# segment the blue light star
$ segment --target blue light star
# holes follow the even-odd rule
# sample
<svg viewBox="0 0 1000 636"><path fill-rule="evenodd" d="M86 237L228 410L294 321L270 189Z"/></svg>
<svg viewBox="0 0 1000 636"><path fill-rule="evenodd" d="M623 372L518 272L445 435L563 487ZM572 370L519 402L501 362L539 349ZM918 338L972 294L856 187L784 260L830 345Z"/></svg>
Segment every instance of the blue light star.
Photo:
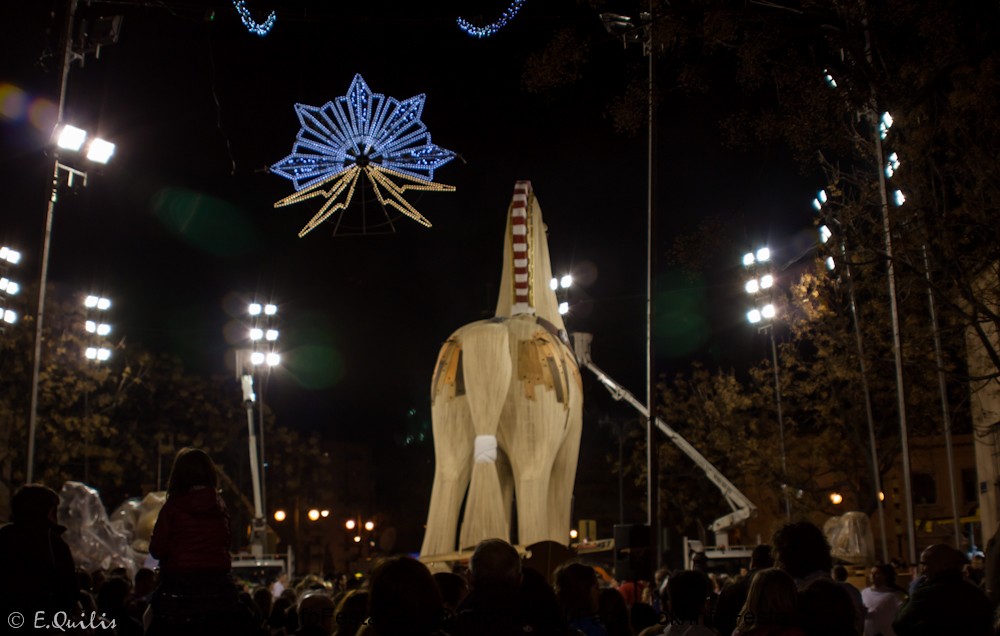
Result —
<svg viewBox="0 0 1000 636"><path fill-rule="evenodd" d="M405 190L454 191L452 186L433 183L433 171L455 157L455 153L432 143L430 134L420 118L426 97L421 94L402 101L372 92L359 73L354 78L346 94L320 107L296 104L295 110L301 125L292 153L271 167L271 172L292 181L297 193L275 203L275 207L289 205L312 197L323 196L327 199L320 210L298 235L303 236L338 211L348 206L354 193L358 178L365 173L381 203L393 207L429 228L430 223L401 197ZM346 192L344 201L337 200Z"/></svg>

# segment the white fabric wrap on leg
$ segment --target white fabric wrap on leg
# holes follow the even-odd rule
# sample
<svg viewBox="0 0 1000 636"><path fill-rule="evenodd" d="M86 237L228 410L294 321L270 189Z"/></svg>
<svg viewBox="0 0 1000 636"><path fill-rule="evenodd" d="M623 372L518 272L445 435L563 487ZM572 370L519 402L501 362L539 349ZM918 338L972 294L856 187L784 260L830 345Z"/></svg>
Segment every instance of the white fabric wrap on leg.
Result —
<svg viewBox="0 0 1000 636"><path fill-rule="evenodd" d="M497 459L497 438L493 435L476 435L474 442L474 459L475 463L495 463Z"/></svg>

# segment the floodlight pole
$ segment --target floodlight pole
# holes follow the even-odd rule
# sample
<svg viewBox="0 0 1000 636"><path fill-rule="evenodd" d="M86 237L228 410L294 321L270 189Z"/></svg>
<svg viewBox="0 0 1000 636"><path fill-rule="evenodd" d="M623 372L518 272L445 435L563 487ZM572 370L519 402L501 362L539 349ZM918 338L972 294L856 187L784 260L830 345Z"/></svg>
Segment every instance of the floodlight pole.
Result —
<svg viewBox="0 0 1000 636"><path fill-rule="evenodd" d="M787 480L787 468L781 390L778 367L778 356L777 354L773 323L771 323L768 329L770 338L775 388L775 394L777 415L779 430L782 476L782 489L784 497L786 515L786 519L791 522L790 503Z"/></svg>
<svg viewBox="0 0 1000 636"><path fill-rule="evenodd" d="M58 197L59 173L62 166L59 161L58 150L55 150L54 166L51 189L46 216L39 284L37 309L35 319L35 332L28 433L28 451L25 483L32 483L34 479L34 460L37 425L37 413L43 321L52 228L56 201ZM72 30L78 0L68 0L68 7L64 30L63 50L57 118L57 125L62 123L65 106L69 72L72 60ZM67 168L70 172L70 179L75 171Z"/></svg>
<svg viewBox="0 0 1000 636"><path fill-rule="evenodd" d="M656 568L662 567L661 528L659 509L659 461L656 430L656 403L655 343L653 333L655 310L655 240L656 222L655 199L655 129L654 62L655 58L653 34L653 2L650 0L648 21L645 27L645 52L648 57L648 134L647 247L647 322L646 327L647 355L647 518L651 535L651 547L654 553Z"/></svg>
<svg viewBox="0 0 1000 636"><path fill-rule="evenodd" d="M261 488L253 407L255 396L253 389L253 375L245 372L241 376L241 383L248 424L248 441L251 477L254 501L254 515L251 526L250 546L252 555L259 560L263 557L264 543L266 531L266 525L263 518Z"/></svg>

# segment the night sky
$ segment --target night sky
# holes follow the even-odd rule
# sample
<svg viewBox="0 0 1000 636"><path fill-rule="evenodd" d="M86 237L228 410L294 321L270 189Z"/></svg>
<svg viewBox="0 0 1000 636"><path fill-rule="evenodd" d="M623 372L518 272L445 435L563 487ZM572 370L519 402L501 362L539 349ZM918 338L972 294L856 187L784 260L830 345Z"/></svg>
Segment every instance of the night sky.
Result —
<svg viewBox="0 0 1000 636"><path fill-rule="evenodd" d="M593 61L581 82L539 96L520 87L525 60L563 26L605 33L595 11L570 0L530 1L506 29L488 40L473 39L456 28L455 17L499 16L507 2L247 2L259 20L272 8L279 14L272 34L262 38L246 32L230 2L97 2L79 9L80 18L123 13L120 41L71 70L65 118L117 143L114 161L101 171L91 170L89 187L61 198L56 209L49 280L66 290L99 290L116 301L112 318L118 332L150 348L175 352L196 372L223 372L243 332L237 322L252 296L279 304L283 366L273 374L265 396L281 425L323 432L328 437L389 445L410 410L429 422L429 381L439 345L459 326L493 313L499 281L506 210L515 180L531 179L547 224L554 271L575 273L568 329L594 332L594 361L641 397L645 394L646 137L616 133L605 111L630 75L645 72L641 51L607 35L589 54ZM798 253L811 224L809 202L818 183L798 175L787 156L771 147L740 154L721 146L716 106L736 96L713 94L694 99L671 91L662 96L658 139L658 243L663 250L706 215L724 217L746 244L720 255L717 273L692 282L662 258L658 276L660 366L663 371L681 371L694 357L725 369L764 355L764 341L745 324L738 252L768 240L780 261ZM429 230L394 213L395 234L335 237L330 223L299 240L297 233L319 206L312 201L274 210L272 203L294 192L291 183L264 170L290 153L299 124L292 107L297 102L318 106L345 93L355 73L361 73L372 90L401 100L422 92L428 96L422 117L437 144L463 156L436 171L435 181L456 186L455 193L415 193L407 197L434 225ZM4 195L0 239L25 253L20 279L37 278L51 160L43 100L58 99L58 39L64 2L5 3L0 12L0 82L25 90L25 108L5 107L0 123L0 188ZM597 418L605 412L632 417L587 376L582 464L607 451ZM377 205L369 190L344 215L340 232L355 230ZM428 443L415 448L415 463L429 467L433 450Z"/></svg>

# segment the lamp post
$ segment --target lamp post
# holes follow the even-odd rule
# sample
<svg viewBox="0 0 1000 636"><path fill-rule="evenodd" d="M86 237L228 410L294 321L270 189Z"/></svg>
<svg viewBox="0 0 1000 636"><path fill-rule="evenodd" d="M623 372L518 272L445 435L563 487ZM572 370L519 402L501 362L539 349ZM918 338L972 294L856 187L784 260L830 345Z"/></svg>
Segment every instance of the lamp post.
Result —
<svg viewBox="0 0 1000 636"><path fill-rule="evenodd" d="M777 314L771 296L774 283L774 276L770 268L771 256L769 248L763 247L754 252L749 252L743 256L743 264L753 276L744 284L745 291L754 297L755 305L746 315L751 324L759 325L759 331L768 332L770 339L774 377L777 419L778 423L781 460L782 480L781 488L785 504L786 519L791 520L790 501L788 490L786 455L780 381L773 320Z"/></svg>
<svg viewBox="0 0 1000 636"><path fill-rule="evenodd" d="M649 0L649 11L640 14L637 19L617 14L607 13L599 14L607 31L612 35L621 36L625 45L641 42L644 53L648 58L647 104L648 114L647 147L647 286L646 294L647 420L647 523L651 532L653 550L657 567L662 566L662 558L659 510L659 459L656 444L655 426L656 418L656 382L653 331L655 308L654 296L655 288L655 245L656 225L655 196L655 147L656 115L654 93L655 63L653 21L653 0Z"/></svg>
<svg viewBox="0 0 1000 636"><path fill-rule="evenodd" d="M86 172L60 162L60 149L78 153L86 149L85 156L88 161L105 165L114 153L116 145L100 138L94 138L88 142L89 136L85 130L67 124L63 121L69 72L72 62L77 59L82 61L88 50L77 52L73 50L73 25L78 0L68 0L68 4L63 36L59 96L55 135L56 145L50 193L45 221L39 280L38 300L35 324L34 346L28 432L28 451L26 471L26 483L32 483L34 476L34 462L42 336L47 279L52 227L56 203L58 199L61 173L66 173L67 186L72 187L75 176L81 178L85 186L87 179ZM112 37L117 38L117 30Z"/></svg>
<svg viewBox="0 0 1000 636"><path fill-rule="evenodd" d="M84 355L87 360L96 364L101 364L109 360L111 356L111 349L106 346L106 338L111 334L111 326L104 321L105 312L111 308L111 301L107 298L91 294L84 298L85 316L84 330L88 335ZM89 387L84 392L84 483L89 483L89 467L90 433L88 420L90 415L89 404Z"/></svg>
<svg viewBox="0 0 1000 636"><path fill-rule="evenodd" d="M270 303L265 305L256 302L249 304L248 311L253 320L249 333L252 348L249 352L249 367L246 360L240 359L237 365L243 392L243 399L247 415L249 456L254 503L254 517L252 521L250 545L253 556L262 559L266 537L266 523L264 516L261 463L258 454L258 442L254 422L254 403L257 399L253 386L254 372L259 365L275 366L280 363L280 356L274 349L279 332L268 325L262 328L259 318L261 314L269 318L276 314L277 307Z"/></svg>

